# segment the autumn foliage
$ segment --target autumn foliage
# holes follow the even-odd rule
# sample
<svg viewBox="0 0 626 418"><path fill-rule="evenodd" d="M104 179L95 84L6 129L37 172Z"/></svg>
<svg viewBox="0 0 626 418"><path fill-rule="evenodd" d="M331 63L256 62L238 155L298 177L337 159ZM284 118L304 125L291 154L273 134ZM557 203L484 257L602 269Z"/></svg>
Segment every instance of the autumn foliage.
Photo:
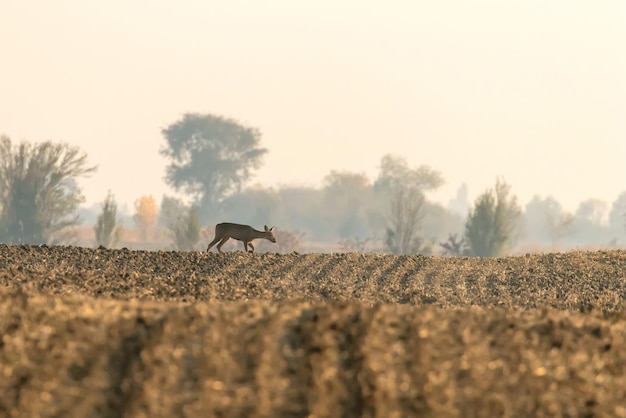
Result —
<svg viewBox="0 0 626 418"><path fill-rule="evenodd" d="M133 217L136 226L139 232L140 238L143 242L153 240L156 223L158 216L158 207L154 198L152 195L146 195L141 197L135 201L135 213Z"/></svg>

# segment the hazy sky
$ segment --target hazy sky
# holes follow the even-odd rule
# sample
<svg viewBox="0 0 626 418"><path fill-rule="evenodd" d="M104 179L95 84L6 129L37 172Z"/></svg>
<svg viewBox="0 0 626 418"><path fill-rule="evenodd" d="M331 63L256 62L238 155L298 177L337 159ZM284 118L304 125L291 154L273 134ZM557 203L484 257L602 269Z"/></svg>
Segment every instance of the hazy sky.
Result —
<svg viewBox="0 0 626 418"><path fill-rule="evenodd" d="M405 156L413 167L424 163L442 172L447 182L433 198L446 203L466 181L472 199L494 184L497 176L503 176L524 205L535 194L552 195L572 211L582 199L599 198L611 203L626 186L626 2L619 0L587 1L560 0L314 1L117 1L24 1L2 1L0 8L0 131L16 141L61 140L81 147L99 167L97 174L80 182L89 205L103 200L109 188L129 208L140 195L170 193L163 180L166 162L158 152L164 141L159 131L188 112L215 113L261 129L262 143L269 151L254 181L269 185L292 184L315 186L333 169L363 172L375 178L381 156L389 152Z"/></svg>

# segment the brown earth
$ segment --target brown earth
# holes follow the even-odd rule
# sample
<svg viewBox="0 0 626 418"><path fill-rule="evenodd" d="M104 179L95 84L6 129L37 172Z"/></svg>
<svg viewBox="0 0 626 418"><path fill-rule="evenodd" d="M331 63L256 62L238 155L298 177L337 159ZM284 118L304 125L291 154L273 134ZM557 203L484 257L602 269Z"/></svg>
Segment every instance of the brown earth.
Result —
<svg viewBox="0 0 626 418"><path fill-rule="evenodd" d="M0 245L0 416L278 417L541 416L626 416L626 251L577 252L491 259L345 254L266 254L127 251L62 247Z"/></svg>

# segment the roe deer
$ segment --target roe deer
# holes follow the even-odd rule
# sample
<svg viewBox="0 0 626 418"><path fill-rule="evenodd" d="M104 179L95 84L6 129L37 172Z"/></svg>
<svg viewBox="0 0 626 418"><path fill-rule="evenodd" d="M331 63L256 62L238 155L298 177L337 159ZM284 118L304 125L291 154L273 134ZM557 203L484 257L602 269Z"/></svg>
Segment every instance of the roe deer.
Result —
<svg viewBox="0 0 626 418"><path fill-rule="evenodd" d="M217 243L218 252L222 253L221 247L231 238L242 241L244 246L244 250L248 253L248 245L251 249L250 253L255 251L251 241L258 238L264 238L276 244L276 240L273 233L274 227L270 228L265 225L265 231L259 231L248 225L237 224L233 223L218 223L215 228L215 239L207 246L207 253L211 247Z"/></svg>

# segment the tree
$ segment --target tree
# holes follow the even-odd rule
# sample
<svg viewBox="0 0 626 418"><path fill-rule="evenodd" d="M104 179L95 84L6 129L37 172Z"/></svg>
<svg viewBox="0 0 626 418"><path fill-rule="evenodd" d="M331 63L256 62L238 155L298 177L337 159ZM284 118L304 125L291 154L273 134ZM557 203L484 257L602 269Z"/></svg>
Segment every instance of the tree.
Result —
<svg viewBox="0 0 626 418"><path fill-rule="evenodd" d="M2 202L0 216L0 240L8 242L23 243L53 243L62 238L69 228L79 223L79 218L76 212L78 206L84 199L77 185L77 178L95 172L96 167L88 167L86 154L80 152L79 148L63 143L46 142L34 144L22 142L14 147L8 136L0 136L0 201Z"/></svg>
<svg viewBox="0 0 626 418"><path fill-rule="evenodd" d="M388 204L385 229L385 244L388 250L395 254L419 253L424 241L419 237L420 222L423 217L426 199L424 193L439 187L444 183L442 175L437 171L423 165L415 169L411 169L404 158L385 154L381 160L381 168L379 176L374 184L374 190L383 195Z"/></svg>
<svg viewBox="0 0 626 418"><path fill-rule="evenodd" d="M502 256L514 239L514 234L521 212L515 196L509 198L510 186L498 179L494 191L490 189L478 197L473 208L469 212L465 227L465 239L469 244L473 255L481 257Z"/></svg>
<svg viewBox="0 0 626 418"><path fill-rule="evenodd" d="M151 195L140 197L135 203L135 214L133 215L133 219L141 237L142 241L147 241L152 239L158 216L158 209L154 197Z"/></svg>
<svg viewBox="0 0 626 418"><path fill-rule="evenodd" d="M251 177L252 171L260 167L262 158L267 150L259 147L261 134L258 129L243 126L234 120L209 114L186 113L182 119L161 130L167 144L159 152L171 161L166 170L166 182L176 190L186 193L197 203L205 214L217 208L224 198L230 194L241 189L242 185Z"/></svg>
<svg viewBox="0 0 626 418"><path fill-rule="evenodd" d="M420 190L410 187L396 187L391 194L389 204L388 223L385 236L385 244L388 250L394 254L401 254L414 253L419 251L420 243L419 232L420 222L424 214L423 207L424 209L425 196Z"/></svg>
<svg viewBox="0 0 626 418"><path fill-rule="evenodd" d="M105 199L101 205L101 212L97 219L97 222L94 228L95 232L97 245L106 247L107 248L114 248L119 241L121 233L120 222L117 218L117 204L113 195L110 190Z"/></svg>

